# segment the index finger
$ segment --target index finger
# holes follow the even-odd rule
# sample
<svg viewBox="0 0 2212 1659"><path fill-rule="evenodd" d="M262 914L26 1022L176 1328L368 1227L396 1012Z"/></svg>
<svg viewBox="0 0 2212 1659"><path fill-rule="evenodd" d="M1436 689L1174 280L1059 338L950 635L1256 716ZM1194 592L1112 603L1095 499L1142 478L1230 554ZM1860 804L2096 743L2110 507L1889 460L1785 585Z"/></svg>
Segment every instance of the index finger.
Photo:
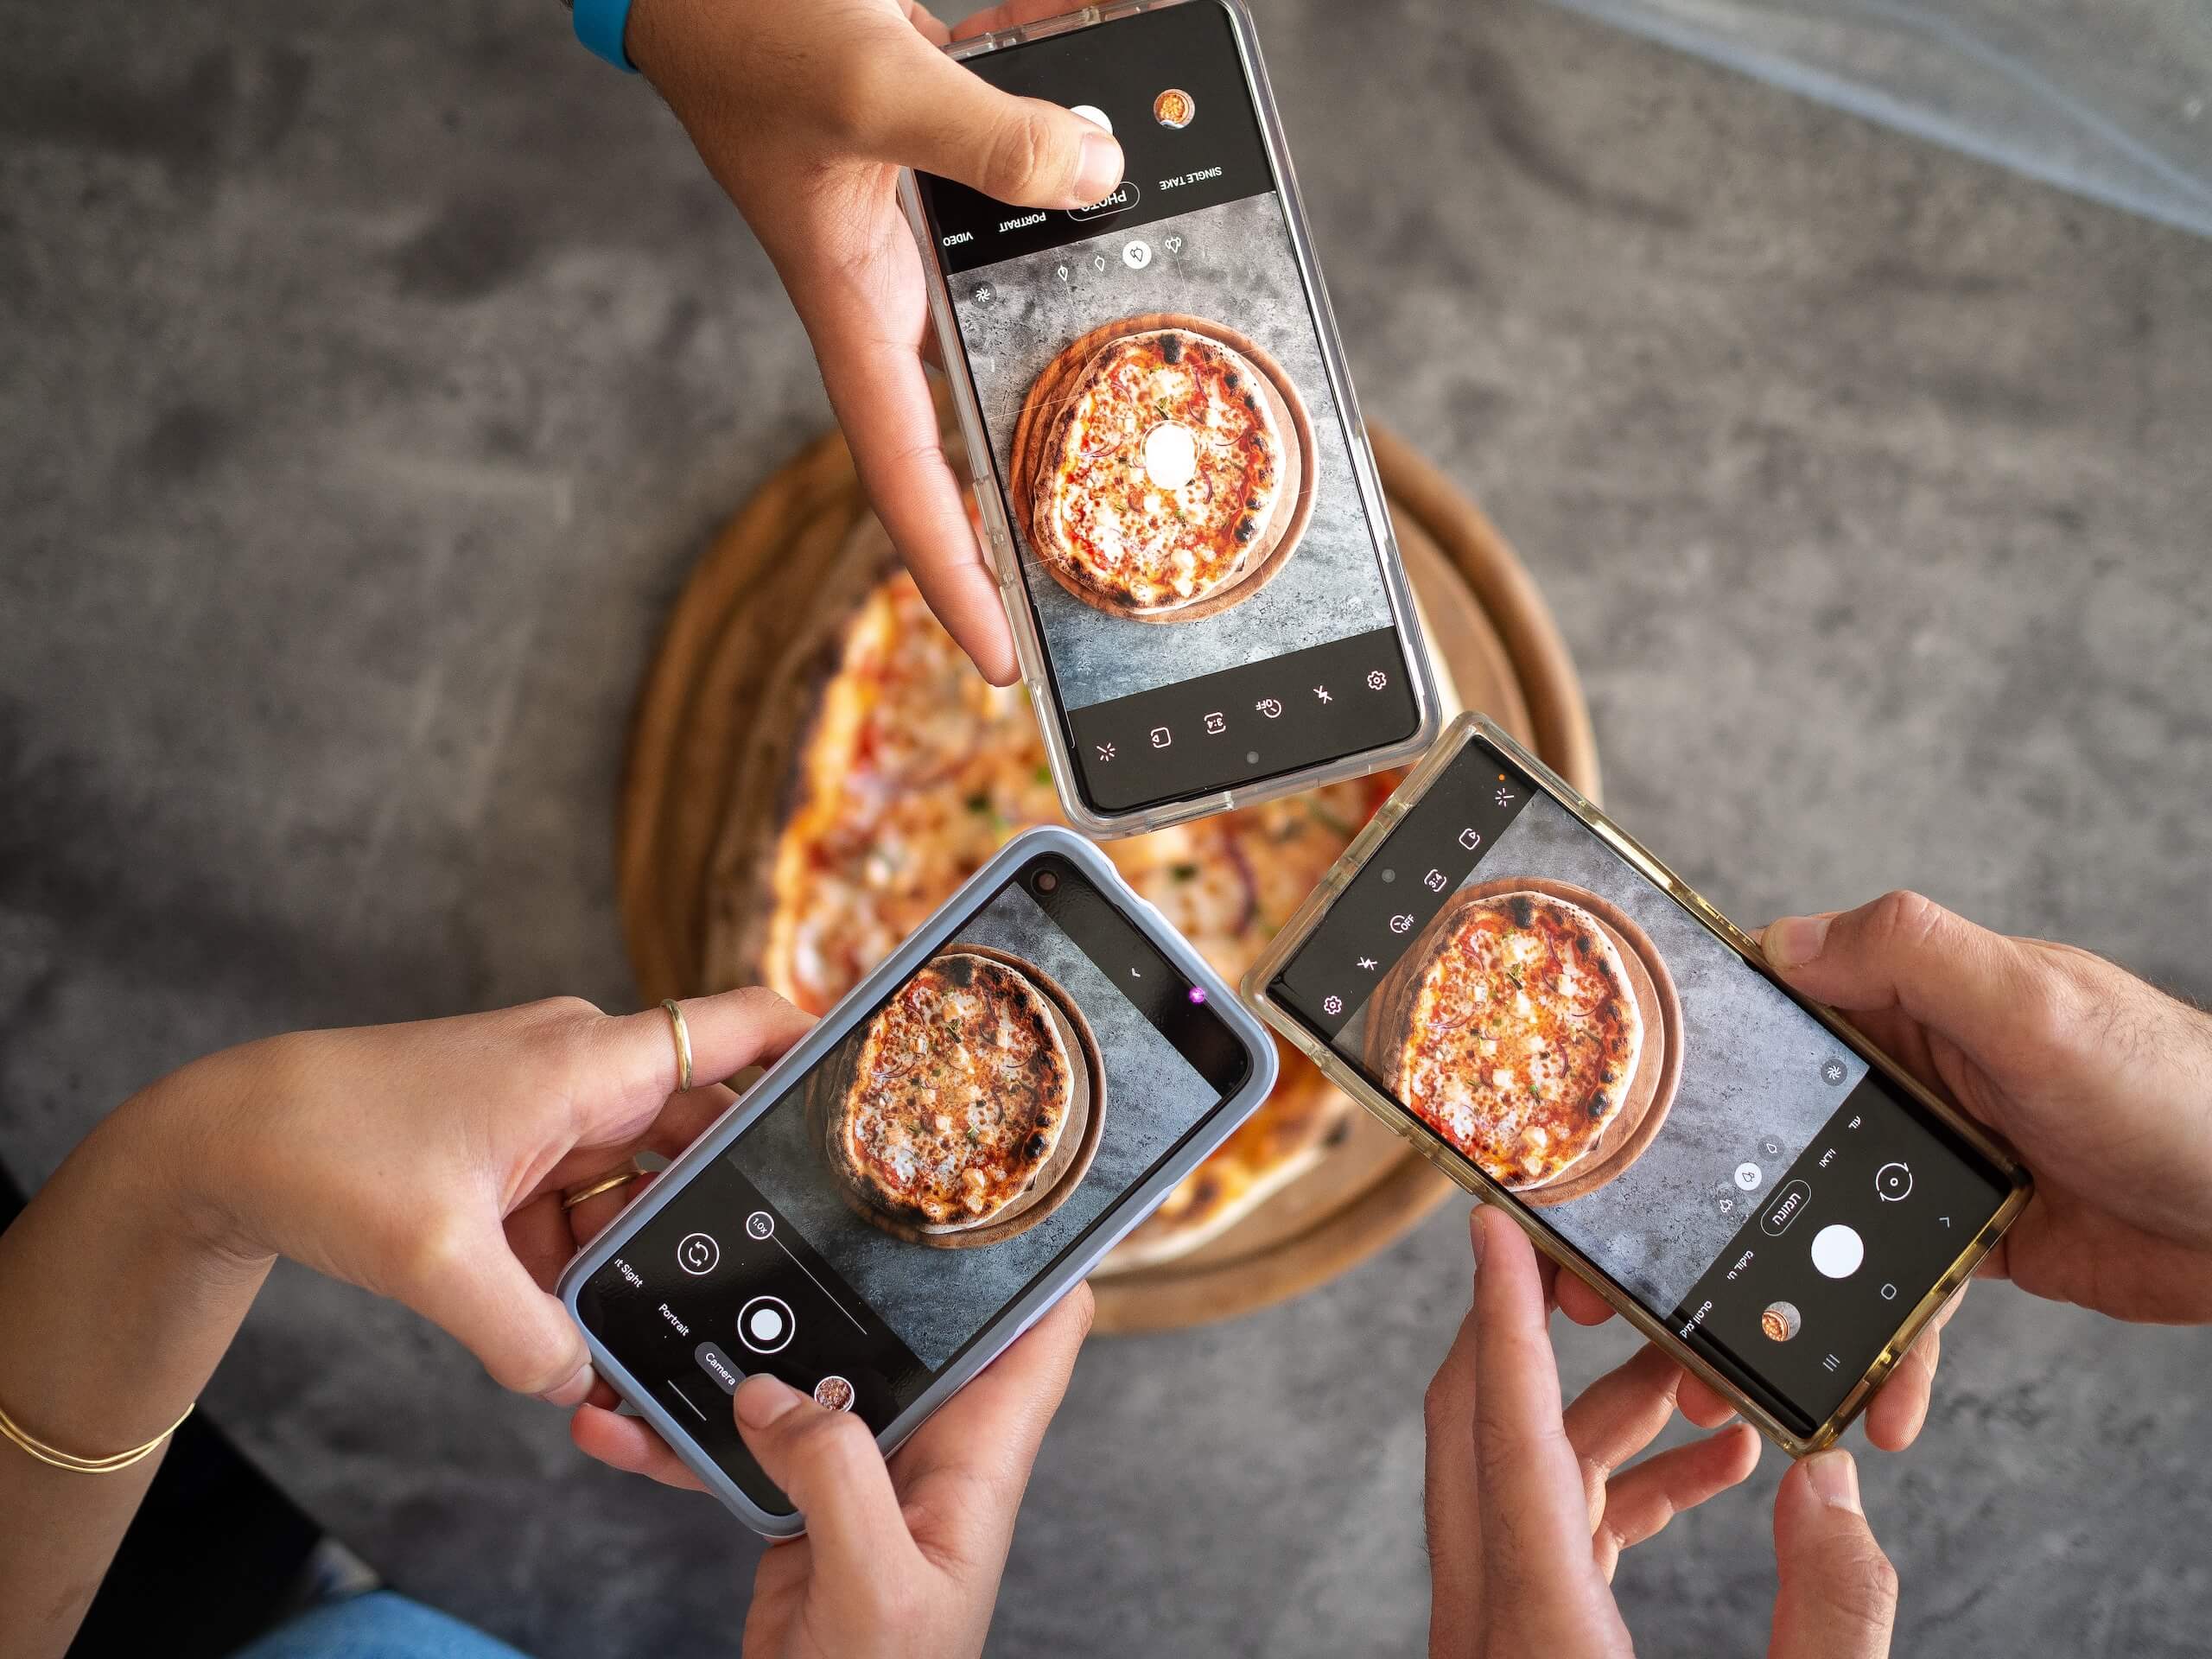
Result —
<svg viewBox="0 0 2212 1659"><path fill-rule="evenodd" d="M853 296L818 295L802 308L826 389L868 498L931 610L992 684L1010 684L1020 672L1005 610L942 445L937 412L915 339L887 338L877 317Z"/></svg>
<svg viewBox="0 0 2212 1659"><path fill-rule="evenodd" d="M1488 1594L1510 1598L1534 1594L1561 1562L1588 1559L1589 1515L1580 1467L1566 1433L1557 1369L1548 1331L1545 1296L1534 1249L1515 1222L1487 1205L1479 1214L1477 1236L1480 1257L1475 1287L1475 1440Z"/></svg>

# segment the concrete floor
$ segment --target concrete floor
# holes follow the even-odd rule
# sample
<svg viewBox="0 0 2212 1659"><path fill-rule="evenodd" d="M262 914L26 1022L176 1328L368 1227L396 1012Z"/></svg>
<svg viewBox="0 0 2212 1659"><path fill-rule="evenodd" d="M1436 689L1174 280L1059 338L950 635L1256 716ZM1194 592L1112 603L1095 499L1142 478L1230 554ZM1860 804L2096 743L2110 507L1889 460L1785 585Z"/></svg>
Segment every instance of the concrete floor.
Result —
<svg viewBox="0 0 2212 1659"><path fill-rule="evenodd" d="M709 529L827 417L804 340L763 257L648 92L585 59L550 0L0 3L0 35L37 42L0 72L0 1153L35 1181L111 1102L188 1056L277 1027L397 1019L575 990L616 1007L633 1001L612 906L610 807L632 693L665 608ZM1262 1L1265 35L1366 409L1419 440L1488 505L1545 586L1587 678L1615 810L1739 917L1853 900L1911 882L1993 924L2082 941L2202 1000L2211 798L2212 260L2205 246L1520 0ZM1093 1344L1039 1465L999 1610L998 1651L1310 1656L1416 1649L1426 1618L1418 1399L1466 1298L1463 1220L1452 1211L1324 1292L1228 1327ZM754 1548L717 1510L585 1465L550 1412L499 1395L446 1339L352 1291L280 1272L208 1399L275 1476L409 1588L544 1656L731 1651ZM1984 1287L1956 1325L1923 1445L1867 1469L1868 1508L1904 1575L1901 1652L2165 1655L2202 1650L2212 1614L2212 1332L2128 1330ZM1684 1520L1623 1566L1620 1596L1647 1654L1757 1653L1770 1597L1770 1455L1753 1486ZM1617 1332L1564 1338L1577 1376L1621 1352Z"/></svg>

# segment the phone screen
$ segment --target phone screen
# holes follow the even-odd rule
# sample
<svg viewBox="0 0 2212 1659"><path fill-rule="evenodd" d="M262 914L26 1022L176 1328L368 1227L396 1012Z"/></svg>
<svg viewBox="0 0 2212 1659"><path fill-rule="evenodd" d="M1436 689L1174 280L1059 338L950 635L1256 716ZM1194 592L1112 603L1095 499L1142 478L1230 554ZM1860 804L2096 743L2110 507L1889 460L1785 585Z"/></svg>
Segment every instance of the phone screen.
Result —
<svg viewBox="0 0 2212 1659"><path fill-rule="evenodd" d="M1201 0L991 52L967 64L993 85L1103 117L1122 146L1127 178L1103 202L1072 212L1014 208L941 178L918 179L929 233L947 276L965 361L984 416L999 490L1084 798L1100 813L1124 812L1277 777L1411 739L1421 719L1384 575L1391 551L1375 529L1353 473L1352 438L1333 392L1308 291L1228 13Z"/></svg>
<svg viewBox="0 0 2212 1659"><path fill-rule="evenodd" d="M1250 1077L1250 1052L1196 988L1071 861L1048 852L1031 860L960 921L944 944L638 1228L579 1289L575 1306L586 1325L764 1510L787 1515L792 1507L754 1464L735 1432L729 1399L744 1375L764 1369L828 1407L857 1412L878 1434L1220 1109Z"/></svg>
<svg viewBox="0 0 2212 1659"><path fill-rule="evenodd" d="M1996 1215L2012 1190L2008 1174L1884 1076L1478 734L1466 743L1369 858L1270 988L1269 995L1444 1141L1508 1188L1539 1219L1801 1437L1828 1421L1920 1301Z"/></svg>

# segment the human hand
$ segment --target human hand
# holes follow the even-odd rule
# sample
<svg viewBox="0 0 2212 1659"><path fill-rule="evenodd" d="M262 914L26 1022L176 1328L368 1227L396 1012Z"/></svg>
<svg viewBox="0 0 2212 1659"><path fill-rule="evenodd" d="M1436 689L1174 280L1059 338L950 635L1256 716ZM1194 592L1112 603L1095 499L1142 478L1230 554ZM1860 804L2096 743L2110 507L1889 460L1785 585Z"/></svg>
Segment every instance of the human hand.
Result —
<svg viewBox="0 0 2212 1659"><path fill-rule="evenodd" d="M1852 912L1775 921L1762 936L1768 961L1795 988L1842 1012L1917 1077L2009 1140L2037 1177L2035 1195L1982 1268L2032 1293L2131 1320L2171 1323L2212 1322L2212 1020L2100 957L2072 946L1996 935L1912 893L1895 893Z"/></svg>
<svg viewBox="0 0 2212 1659"><path fill-rule="evenodd" d="M1610 1586L1620 1552L1656 1535L1673 1516L1746 1478L1759 1455L1757 1434L1743 1424L1624 1467L1669 1421L1685 1375L1658 1351L1646 1347L1564 1408L1547 1322L1552 1274L1509 1216L1484 1205L1471 1224L1477 1264L1473 1306L1428 1393L1426 1508L1433 1587L1429 1649L1433 1659L1493 1659L1541 1653L1577 1659L1631 1654L1631 1641ZM1860 1513L1854 1465L1838 1449L1803 1461L1786 1473L1777 1498L1776 1532L1781 1580L1770 1649L1772 1659L1877 1659L1887 1653L1897 1580Z"/></svg>
<svg viewBox="0 0 2212 1659"><path fill-rule="evenodd" d="M955 179L1008 204L1048 208L1077 207L1107 196L1122 180L1121 149L1103 130L1060 107L1000 92L939 50L949 41L1065 11L1065 0L996 7L950 31L912 0L635 0L626 34L627 52L680 118L710 171L746 218L778 270L812 342L829 396L868 495L933 611L993 683L1011 683L1019 670L996 584L980 551L943 452L923 362L931 327L922 259L895 197L900 166Z"/></svg>
<svg viewBox="0 0 2212 1659"><path fill-rule="evenodd" d="M726 1109L734 1096L716 1081L680 1094L671 1021L661 1008L613 1018L578 999L558 999L477 1015L378 1027L292 1033L224 1051L174 1073L126 1105L188 1192L184 1206L206 1241L241 1262L281 1255L409 1305L467 1344L502 1385L572 1406L592 1392L594 1382L581 1333L549 1287L576 1249L639 1190L635 1181L567 1211L562 1195L643 1149L673 1156ZM811 1021L772 993L756 988L684 1001L696 1079L720 1079L784 1052Z"/></svg>
<svg viewBox="0 0 2212 1659"><path fill-rule="evenodd" d="M770 1548L760 1562L742 1646L747 1659L947 1659L981 1652L1011 1538L1014 1518L1044 1433L1063 1397L1094 1306L1088 1287L1080 1285L938 1411L886 1464L864 1424L851 1414L827 1411L773 1377L757 1374L741 1385L734 1402L741 1435L762 1467L807 1517L806 1535ZM572 1432L579 1446L612 1465L691 1488L700 1484L652 1431L638 1421L588 1405L576 1412Z"/></svg>
<svg viewBox="0 0 2212 1659"><path fill-rule="evenodd" d="M2034 1198L1981 1268L1982 1276L2009 1277L2030 1293L2145 1322L2199 1323L2212 1320L2212 1020L2104 960L2073 946L1995 935L1912 893L1894 893L1854 911L1776 920L1762 934L1767 960L1796 989L1843 1013L1912 1075L2009 1140L2037 1177ZM1899 1363L1870 1403L1864 1421L1871 1443L1893 1452L1910 1444L1926 1419L1945 1325L1960 1303L1955 1296ZM1560 1306L1580 1324L1602 1323L1612 1312L1593 1290L1570 1276L1560 1282ZM1728 1408L1718 1395L1694 1380L1683 1389L1682 1408L1701 1422Z"/></svg>
<svg viewBox="0 0 2212 1659"><path fill-rule="evenodd" d="M1882 1450L1899 1452L1910 1446L1924 1425L1932 1396L1933 1382L1940 1357L1942 1332L1957 1311L1964 1294L1964 1286L1936 1313L1869 1402L1861 1420L1870 1443ZM1717 1427L1736 1414L1732 1402L1693 1373L1682 1375L1675 1403L1687 1419L1701 1427ZM1561 1312L1575 1323L1587 1326L1600 1325L1614 1318L1614 1310L1596 1290L1572 1273L1560 1272L1555 1295Z"/></svg>

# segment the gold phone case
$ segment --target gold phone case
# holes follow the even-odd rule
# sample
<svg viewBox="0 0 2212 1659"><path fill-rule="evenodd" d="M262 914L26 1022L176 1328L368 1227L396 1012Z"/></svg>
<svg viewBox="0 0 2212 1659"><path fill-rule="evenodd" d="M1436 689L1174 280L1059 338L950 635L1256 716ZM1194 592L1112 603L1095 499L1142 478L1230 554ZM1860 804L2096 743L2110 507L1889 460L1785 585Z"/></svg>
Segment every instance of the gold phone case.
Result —
<svg viewBox="0 0 2212 1659"><path fill-rule="evenodd" d="M1735 1405L1745 1420L1795 1458L1832 1446L1944 1304L1971 1275L2032 1195L2031 1177L1990 1134L1945 1103L1834 1011L1802 998L1775 977L1755 942L1563 779L1488 719L1472 713L1459 715L1358 836L1247 975L1240 988L1245 1001L1338 1085L1458 1185L1510 1214L1541 1250L1585 1281L1636 1328ZM1426 1127L1268 995L1267 988L1302 946L1344 889L1471 740L1478 735L1491 742L1558 804L1653 883L1669 894L1735 953L1820 1021L1909 1098L1990 1159L2010 1180L2012 1190L1996 1213L1905 1315L1871 1364L1829 1418L1808 1435L1799 1436L1717 1370L1573 1245L1554 1233L1539 1216Z"/></svg>

